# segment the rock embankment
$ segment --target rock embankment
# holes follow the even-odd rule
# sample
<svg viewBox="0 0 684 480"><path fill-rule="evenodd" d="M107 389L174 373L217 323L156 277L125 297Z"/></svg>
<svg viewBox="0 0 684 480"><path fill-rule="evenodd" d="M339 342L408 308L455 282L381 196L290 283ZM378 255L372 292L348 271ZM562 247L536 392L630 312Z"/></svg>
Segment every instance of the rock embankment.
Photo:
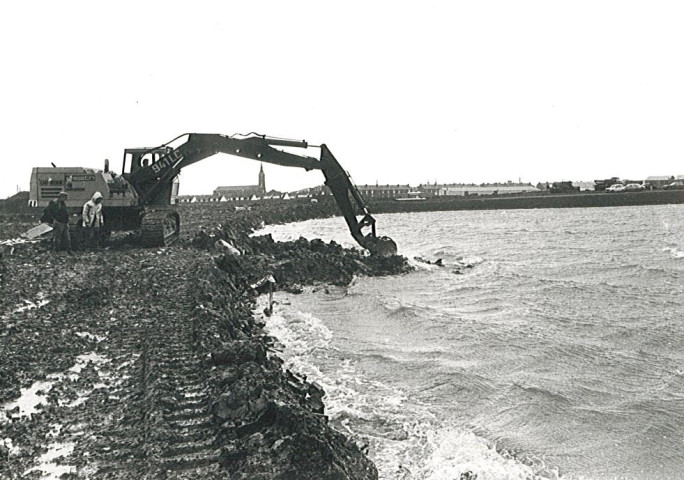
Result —
<svg viewBox="0 0 684 480"><path fill-rule="evenodd" d="M348 283L356 274L383 275L408 271L404 258L373 259L331 243L303 240L279 244L268 237L249 237L248 232L263 220L253 212L230 214L217 210L206 223L198 221L185 231L179 245L162 249L140 249L123 238L104 251L54 255L43 243L20 246L0 260L0 404L0 478L13 478L55 471L67 478L95 478L370 479L377 478L377 471L358 445L328 425L321 388L285 370L272 348L274 342L253 318L256 294L249 286L266 275L274 275L278 287L296 291L301 285L317 283ZM220 239L232 244L242 255L232 254L215 246ZM33 392L30 402L14 405L22 393Z"/></svg>

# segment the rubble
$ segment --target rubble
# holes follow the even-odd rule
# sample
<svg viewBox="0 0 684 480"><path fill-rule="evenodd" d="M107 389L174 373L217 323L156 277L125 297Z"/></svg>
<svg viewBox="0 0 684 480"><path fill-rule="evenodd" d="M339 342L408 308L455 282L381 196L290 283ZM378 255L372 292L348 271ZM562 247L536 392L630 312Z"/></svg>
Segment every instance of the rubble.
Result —
<svg viewBox="0 0 684 480"><path fill-rule="evenodd" d="M266 334L252 316L260 280L272 276L277 287L296 291L306 284L347 284L357 275L388 275L410 270L404 257L374 258L331 242L301 240L279 243L268 237L248 237L264 220L257 210L229 213L216 209L191 218L177 246L161 249L140 249L123 238L99 252L80 252L73 256L51 252L45 243L25 244L12 255L0 258L0 341L4 348L0 360L0 409L10 417L0 424L4 461L0 462L0 478L37 474L49 464L73 478L220 478L375 479L378 472L359 446L328 425L321 388L285 370L274 348L275 340ZM38 381L42 400L29 415L20 416L13 402ZM241 255L214 248L223 241L239 251Z"/></svg>

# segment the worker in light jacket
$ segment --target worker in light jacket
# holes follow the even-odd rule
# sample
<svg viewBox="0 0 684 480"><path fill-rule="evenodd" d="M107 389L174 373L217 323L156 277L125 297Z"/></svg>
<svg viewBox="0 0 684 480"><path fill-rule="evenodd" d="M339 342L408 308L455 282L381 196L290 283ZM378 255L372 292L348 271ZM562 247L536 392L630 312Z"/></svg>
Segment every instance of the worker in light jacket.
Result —
<svg viewBox="0 0 684 480"><path fill-rule="evenodd" d="M104 224L104 218L102 212L102 194L96 191L91 199L83 205L82 220L85 231L85 244L86 248L98 247L100 240L100 232L101 228Z"/></svg>

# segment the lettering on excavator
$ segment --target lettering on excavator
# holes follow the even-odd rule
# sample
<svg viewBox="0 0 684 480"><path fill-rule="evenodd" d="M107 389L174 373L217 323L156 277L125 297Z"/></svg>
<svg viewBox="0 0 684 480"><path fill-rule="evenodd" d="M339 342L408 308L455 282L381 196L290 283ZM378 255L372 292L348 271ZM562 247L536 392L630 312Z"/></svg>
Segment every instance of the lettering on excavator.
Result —
<svg viewBox="0 0 684 480"><path fill-rule="evenodd" d="M95 181L96 179L95 175L71 175L70 177L72 182L88 182Z"/></svg>
<svg viewBox="0 0 684 480"><path fill-rule="evenodd" d="M171 167L176 163L182 160L183 156L181 152L177 150L174 150L164 157L157 162L151 165L152 170L155 174L159 174L163 170L169 167Z"/></svg>
<svg viewBox="0 0 684 480"><path fill-rule="evenodd" d="M62 185L63 183L64 182L60 179L55 179L50 178L46 179L41 179L39 182L41 186L45 186Z"/></svg>

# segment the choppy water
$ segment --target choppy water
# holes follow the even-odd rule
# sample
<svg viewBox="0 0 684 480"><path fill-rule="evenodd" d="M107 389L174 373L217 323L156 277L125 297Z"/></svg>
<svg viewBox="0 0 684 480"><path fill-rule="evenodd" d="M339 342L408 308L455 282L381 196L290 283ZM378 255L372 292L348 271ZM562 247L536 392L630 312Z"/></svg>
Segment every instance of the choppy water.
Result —
<svg viewBox="0 0 684 480"><path fill-rule="evenodd" d="M282 341L289 366L322 384L327 392L327 411L335 424L369 445L369 453L385 479L457 479L467 470L483 479L684 479L684 205L582 209L420 213L377 216L379 231L395 238L403 255L444 259L445 267L424 266L405 277L360 278L350 287L299 295L283 295L268 328ZM278 239L317 237L350 243L343 220L336 218L267 228ZM454 274L455 265L474 265L462 275Z"/></svg>

